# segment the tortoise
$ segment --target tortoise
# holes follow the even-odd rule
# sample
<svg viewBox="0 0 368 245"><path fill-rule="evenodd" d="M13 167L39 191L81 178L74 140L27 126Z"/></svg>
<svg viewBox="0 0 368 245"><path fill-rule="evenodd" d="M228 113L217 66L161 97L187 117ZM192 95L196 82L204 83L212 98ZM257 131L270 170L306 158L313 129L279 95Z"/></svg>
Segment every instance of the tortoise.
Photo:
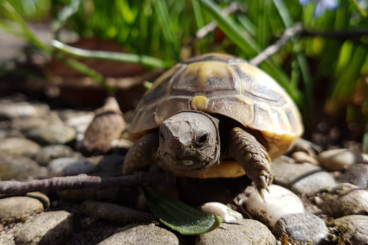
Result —
<svg viewBox="0 0 368 245"><path fill-rule="evenodd" d="M273 177L271 166L271 160L285 153L303 133L303 128L299 111L293 101L281 86L265 72L242 59L226 54L209 53L186 60L176 65L158 78L139 103L136 109L129 133L131 138L136 141L127 153L123 167L123 174L129 174L155 163L161 166L164 170L173 172L178 176L201 178L236 177L246 174L253 181L262 197L262 189L266 189L272 183Z"/></svg>

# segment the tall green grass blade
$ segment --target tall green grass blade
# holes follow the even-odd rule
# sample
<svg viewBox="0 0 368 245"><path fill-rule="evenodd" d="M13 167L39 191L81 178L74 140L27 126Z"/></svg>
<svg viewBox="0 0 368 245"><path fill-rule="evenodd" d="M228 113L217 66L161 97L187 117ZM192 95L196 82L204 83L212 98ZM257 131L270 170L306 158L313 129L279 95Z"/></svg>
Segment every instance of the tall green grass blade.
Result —
<svg viewBox="0 0 368 245"><path fill-rule="evenodd" d="M59 13L56 18L56 19L52 21L51 25L51 29L53 32L57 32L67 21L73 14L77 12L80 6L81 2L81 0L71 0L71 3L63 8Z"/></svg>
<svg viewBox="0 0 368 245"><path fill-rule="evenodd" d="M356 0L349 0L350 3L353 7L359 14L362 18L367 18L367 12L359 6L359 5Z"/></svg>
<svg viewBox="0 0 368 245"><path fill-rule="evenodd" d="M64 44L56 40L53 40L52 44L54 48L72 56L80 58L106 60L123 62L134 63L140 63L146 66L158 68L163 68L167 67L163 61L159 59L152 57L141 55L123 53L103 51L94 51L77 48Z"/></svg>
<svg viewBox="0 0 368 245"><path fill-rule="evenodd" d="M201 8L199 3L198 0L191 0L193 10L195 18L196 26L198 30L204 26L204 22L203 17L201 12Z"/></svg>

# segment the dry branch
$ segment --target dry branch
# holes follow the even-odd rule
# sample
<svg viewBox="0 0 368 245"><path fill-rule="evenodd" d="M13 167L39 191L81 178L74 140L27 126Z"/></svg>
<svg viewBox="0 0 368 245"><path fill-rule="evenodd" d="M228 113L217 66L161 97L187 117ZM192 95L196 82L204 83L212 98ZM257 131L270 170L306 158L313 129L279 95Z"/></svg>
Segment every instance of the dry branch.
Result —
<svg viewBox="0 0 368 245"><path fill-rule="evenodd" d="M251 65L258 65L271 56L277 52L285 45L286 45L290 38L303 31L303 27L299 22L291 27L285 30L281 38L275 43L267 48L250 61Z"/></svg>
<svg viewBox="0 0 368 245"><path fill-rule="evenodd" d="M41 192L46 192L68 190L73 189L96 188L100 189L121 186L128 186L144 184L167 184L175 182L175 178L172 174L164 173L152 173L138 172L132 175L117 177L109 177L103 178L95 176L90 176L83 174L77 176L59 177L55 177L50 179L36 180L30 182L10 181L0 181L0 194L18 194L18 195L36 191Z"/></svg>

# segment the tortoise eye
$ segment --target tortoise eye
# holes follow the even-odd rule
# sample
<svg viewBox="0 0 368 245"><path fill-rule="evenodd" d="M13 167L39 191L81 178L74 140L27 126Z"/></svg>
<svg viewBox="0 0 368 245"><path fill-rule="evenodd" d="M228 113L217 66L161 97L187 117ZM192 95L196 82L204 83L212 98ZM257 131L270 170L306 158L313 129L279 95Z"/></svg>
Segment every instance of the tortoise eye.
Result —
<svg viewBox="0 0 368 245"><path fill-rule="evenodd" d="M207 141L208 135L206 134L202 136L197 140L196 144L197 143L198 145L202 145Z"/></svg>

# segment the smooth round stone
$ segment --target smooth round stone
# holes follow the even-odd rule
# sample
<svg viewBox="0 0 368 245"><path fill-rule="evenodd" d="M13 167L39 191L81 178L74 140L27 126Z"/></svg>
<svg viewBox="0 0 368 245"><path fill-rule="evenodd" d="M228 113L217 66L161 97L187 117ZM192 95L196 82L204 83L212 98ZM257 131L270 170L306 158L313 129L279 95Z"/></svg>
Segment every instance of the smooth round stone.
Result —
<svg viewBox="0 0 368 245"><path fill-rule="evenodd" d="M53 160L58 158L70 156L73 152L73 151L70 147L63 145L51 145L53 146L48 146L41 148L41 149L37 155L36 159L35 160L42 166L46 166Z"/></svg>
<svg viewBox="0 0 368 245"><path fill-rule="evenodd" d="M265 201L262 199L254 186L249 186L241 196L240 204L245 204L247 211L251 214L253 218L261 221L266 224L270 227L273 227L279 218L287 214L298 213L304 213L304 207L302 201L292 192L287 189L277 185L272 185L268 186L270 193L263 191Z"/></svg>
<svg viewBox="0 0 368 245"><path fill-rule="evenodd" d="M179 241L177 237L171 232L165 229L158 227L153 224L147 225L139 225L121 232L117 233L98 244L99 245L116 245L120 244L129 245L144 245L148 244L153 245L163 245L161 244L170 245L179 245Z"/></svg>
<svg viewBox="0 0 368 245"><path fill-rule="evenodd" d="M318 207L328 214L334 217L338 217L355 214L359 214L368 213L368 191L360 189L360 188L349 183L341 183L330 189L326 192L322 193L315 197L315 201Z"/></svg>
<svg viewBox="0 0 368 245"><path fill-rule="evenodd" d="M41 214L23 225L20 229L16 231L14 235L16 244L22 245L35 244L54 244L52 245L66 244L66 242L72 234L72 218L71 214L65 211L57 211L53 212L46 212Z"/></svg>
<svg viewBox="0 0 368 245"><path fill-rule="evenodd" d="M47 126L48 124L47 120L46 120L42 118L34 117L30 117L32 118L17 118L12 121L12 128L21 131L25 131L34 128Z"/></svg>
<svg viewBox="0 0 368 245"><path fill-rule="evenodd" d="M343 235L345 239L349 239L352 243L350 244L367 244L368 240L368 216L358 215L351 215L336 219L335 218L334 223L335 227L340 228L339 231L344 231Z"/></svg>
<svg viewBox="0 0 368 245"><path fill-rule="evenodd" d="M49 112L49 106L45 104L36 103L22 102L24 101L20 102L13 101L10 99L2 99L4 100L0 100L0 119L11 119L25 117L41 117L45 115Z"/></svg>
<svg viewBox="0 0 368 245"><path fill-rule="evenodd" d="M368 188L368 164L354 164L350 166L346 172L338 177L337 180L340 183L350 183L359 187L364 188Z"/></svg>
<svg viewBox="0 0 368 245"><path fill-rule="evenodd" d="M71 141L75 138L76 134L74 129L69 127L62 124L55 124L44 127L40 127L36 128L30 130L25 133L26 137L31 139L41 144L47 145L58 144L63 144L67 143Z"/></svg>
<svg viewBox="0 0 368 245"><path fill-rule="evenodd" d="M235 224L222 223L220 227L210 232L199 235L196 242L196 245L220 245L224 244L241 245L251 245L255 244L270 245L276 245L276 239L268 228L263 224L255 220L245 219L241 219Z"/></svg>
<svg viewBox="0 0 368 245"><path fill-rule="evenodd" d="M301 214L289 214L281 217L276 223L274 227L274 233L277 238L282 238L288 235L290 240L295 241L293 242L307 243L311 241L315 244L323 244L329 232L325 222L318 217L312 214L305 213Z"/></svg>
<svg viewBox="0 0 368 245"><path fill-rule="evenodd" d="M292 190L294 192L300 194L313 195L323 189L329 188L335 185L336 183L335 179L329 174L322 169L309 163L298 164L290 162L278 160L273 162L274 183L285 187Z"/></svg>
<svg viewBox="0 0 368 245"><path fill-rule="evenodd" d="M30 192L25 195L28 197L34 198L40 201L43 205L45 210L49 209L50 205L50 201L47 195L44 194L40 192Z"/></svg>
<svg viewBox="0 0 368 245"><path fill-rule="evenodd" d="M20 132L16 130L10 129L5 129L5 130L0 128L0 139L9 138L25 138L25 136Z"/></svg>
<svg viewBox="0 0 368 245"><path fill-rule="evenodd" d="M63 111L58 111L58 113L60 117L66 125L75 129L77 133L82 134L84 134L87 128L92 121L96 113L92 112L81 111L69 110L61 110Z"/></svg>
<svg viewBox="0 0 368 245"><path fill-rule="evenodd" d="M39 152L40 148L40 146L36 143L30 140L23 138L8 138L4 139L0 139L0 154L6 155L21 156L34 157Z"/></svg>
<svg viewBox="0 0 368 245"><path fill-rule="evenodd" d="M122 138L120 139L113 140L111 144L113 148L113 151L118 154L126 154L131 147L132 147L134 143L132 141L125 139Z"/></svg>
<svg viewBox="0 0 368 245"><path fill-rule="evenodd" d="M47 176L47 171L45 168L41 168L36 162L31 159L27 157L15 156L0 156L0 180L11 180L26 181L32 179L39 178L43 178Z"/></svg>
<svg viewBox="0 0 368 245"><path fill-rule="evenodd" d="M310 163L314 165L318 165L318 161L311 155L307 154L306 152L298 151L299 152L295 152L292 154L292 158L296 161L294 162L301 163Z"/></svg>
<svg viewBox="0 0 368 245"><path fill-rule="evenodd" d="M220 216L222 218L223 222L230 223L235 223L239 220L243 219L243 217L240 213L233 210L225 205L221 203L215 202L208 202L210 203L203 204L199 209L204 212L212 214L216 216Z"/></svg>
<svg viewBox="0 0 368 245"><path fill-rule="evenodd" d="M50 175L51 176L68 176L82 174L86 174L94 171L96 167L96 165L90 162L86 159L78 158L66 157L62 157L64 158L59 158L51 161L48 167Z"/></svg>
<svg viewBox="0 0 368 245"><path fill-rule="evenodd" d="M14 241L14 237L11 235L0 235L0 244L3 245L16 245Z"/></svg>
<svg viewBox="0 0 368 245"><path fill-rule="evenodd" d="M30 216L44 211L43 204L36 199L28 197L10 197L6 198L0 199L0 223L11 223L19 221L24 221Z"/></svg>
<svg viewBox="0 0 368 245"><path fill-rule="evenodd" d="M122 172L122 169L125 158L125 156L116 154L110 154L112 155L98 156L97 156L89 158L87 159L92 162L97 164L97 166L95 172L99 176L120 176Z"/></svg>
<svg viewBox="0 0 368 245"><path fill-rule="evenodd" d="M91 201L85 201L82 205L82 213L87 216L91 216L117 223L150 223L156 220L156 218L154 215L133 209L118 205L114 204L101 202Z"/></svg>
<svg viewBox="0 0 368 245"><path fill-rule="evenodd" d="M364 161L362 155L351 151L347 149L332 149L334 150L329 150L321 153L318 157L318 161L320 162L321 166L325 168L330 171L343 171L353 164L359 163L363 163Z"/></svg>

